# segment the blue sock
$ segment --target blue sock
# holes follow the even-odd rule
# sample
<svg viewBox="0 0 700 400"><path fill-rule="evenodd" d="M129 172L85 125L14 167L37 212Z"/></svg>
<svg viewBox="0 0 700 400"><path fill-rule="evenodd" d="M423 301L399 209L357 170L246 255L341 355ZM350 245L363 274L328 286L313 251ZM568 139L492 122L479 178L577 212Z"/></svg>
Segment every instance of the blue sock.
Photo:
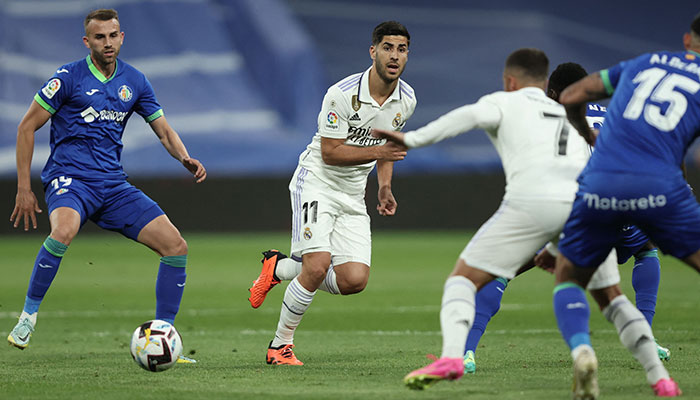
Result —
<svg viewBox="0 0 700 400"><path fill-rule="evenodd" d="M505 278L497 278L486 285L479 290L476 296L476 306L474 322L469 332L465 346L465 353L470 350L475 352L478 344L484 332L489 321L499 310L503 294L508 282Z"/></svg>
<svg viewBox="0 0 700 400"><path fill-rule="evenodd" d="M578 285L571 283L563 283L555 286L553 300L554 310L559 329L565 341L572 350L583 344L591 345L589 331L589 325L590 309L583 289Z"/></svg>
<svg viewBox="0 0 700 400"><path fill-rule="evenodd" d="M161 257L159 269L156 284L156 314L155 318L174 324L174 319L178 312L184 289L186 278L186 272L185 270L187 258L186 254L181 256L167 256Z"/></svg>
<svg viewBox="0 0 700 400"><path fill-rule="evenodd" d="M658 257L658 251L655 249L649 251L641 252L635 255L635 263L632 276L632 284L635 291L635 298L636 306L643 315L651 326L655 313L655 309L660 278L660 265Z"/></svg>
<svg viewBox="0 0 700 400"><path fill-rule="evenodd" d="M66 251L68 246L48 236L38 253L30 280L24 307L24 312L31 314L37 312L42 301L45 295L57 273L62 258Z"/></svg>

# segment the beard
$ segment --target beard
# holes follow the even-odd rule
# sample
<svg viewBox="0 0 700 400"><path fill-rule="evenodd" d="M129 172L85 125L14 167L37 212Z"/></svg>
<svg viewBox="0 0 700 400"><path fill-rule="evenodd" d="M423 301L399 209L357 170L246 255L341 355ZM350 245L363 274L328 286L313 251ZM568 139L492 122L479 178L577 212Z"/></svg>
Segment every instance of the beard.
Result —
<svg viewBox="0 0 700 400"><path fill-rule="evenodd" d="M391 77L388 73L384 64L378 63L380 62L375 61L375 64L378 76L386 83L388 84L392 83L397 80L400 76L402 72L402 68L399 69L399 72L396 77Z"/></svg>

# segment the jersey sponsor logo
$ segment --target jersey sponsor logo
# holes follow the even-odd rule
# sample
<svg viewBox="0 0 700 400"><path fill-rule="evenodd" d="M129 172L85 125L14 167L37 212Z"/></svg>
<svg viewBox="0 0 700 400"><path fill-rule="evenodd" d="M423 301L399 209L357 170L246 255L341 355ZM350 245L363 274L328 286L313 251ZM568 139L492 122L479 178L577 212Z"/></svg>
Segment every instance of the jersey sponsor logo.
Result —
<svg viewBox="0 0 700 400"><path fill-rule="evenodd" d="M49 99L53 98L54 96L59 90L61 86L61 82L58 78L54 78L49 81L45 87L41 90L44 95Z"/></svg>
<svg viewBox="0 0 700 400"><path fill-rule="evenodd" d="M338 120L338 116L334 111L330 111L327 116L327 121L326 126L327 128L336 130L339 129Z"/></svg>
<svg viewBox="0 0 700 400"><path fill-rule="evenodd" d="M113 121L117 123L122 123L126 117L128 113L119 111L109 110L102 110L98 112L92 106L87 109L83 111L80 115L84 118L85 122L90 123L94 121L99 118L100 121L106 120L107 121Z"/></svg>
<svg viewBox="0 0 700 400"><path fill-rule="evenodd" d="M132 99L133 93L132 89L126 85L122 85L119 89L118 92L119 98L124 102L128 102Z"/></svg>
<svg viewBox="0 0 700 400"><path fill-rule="evenodd" d="M91 96L100 91L98 90L100 89L92 89L89 91L84 92L89 96Z"/></svg>
<svg viewBox="0 0 700 400"><path fill-rule="evenodd" d="M375 137L371 135L371 127L362 128L360 127L354 127L350 126L348 130L348 136L346 140L346 144L354 145L359 146L373 146L382 143L384 139Z"/></svg>
<svg viewBox="0 0 700 400"><path fill-rule="evenodd" d="M349 120L350 121L359 121L357 122L361 121L361 119L359 115L357 114L359 113L356 113L350 117Z"/></svg>
<svg viewBox="0 0 700 400"><path fill-rule="evenodd" d="M619 199L615 197L601 197L597 194L593 193L584 193L583 199L588 208L592 208L598 210L629 211L644 210L651 208L664 207L667 203L666 195L656 195L650 194L644 197L627 199Z"/></svg>

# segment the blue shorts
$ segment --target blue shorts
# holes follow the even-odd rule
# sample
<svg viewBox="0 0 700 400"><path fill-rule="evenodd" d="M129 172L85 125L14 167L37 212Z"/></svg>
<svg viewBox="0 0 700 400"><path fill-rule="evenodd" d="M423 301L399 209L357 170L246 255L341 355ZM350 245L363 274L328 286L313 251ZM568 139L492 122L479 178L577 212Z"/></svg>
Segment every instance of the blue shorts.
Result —
<svg viewBox="0 0 700 400"><path fill-rule="evenodd" d="M665 253L684 259L700 249L700 206L684 180L680 177L642 177L630 174L594 172L582 175L579 179L579 189L570 215L564 227L559 245L561 252L577 266L594 268L602 263L619 238L621 229L628 225L636 225Z"/></svg>
<svg viewBox="0 0 700 400"><path fill-rule="evenodd" d="M68 207L77 211L81 218L81 226L89 219L104 229L116 231L133 240L137 240L138 235L144 226L157 217L164 213L157 203L125 180L92 181L66 177L61 177L51 181L45 188L45 197L48 207L49 214L58 207Z"/></svg>
<svg viewBox="0 0 700 400"><path fill-rule="evenodd" d="M631 257L640 251L649 240L648 236L637 227L633 225L630 225L623 227L618 236L618 240L615 245L617 256L618 264L623 264Z"/></svg>

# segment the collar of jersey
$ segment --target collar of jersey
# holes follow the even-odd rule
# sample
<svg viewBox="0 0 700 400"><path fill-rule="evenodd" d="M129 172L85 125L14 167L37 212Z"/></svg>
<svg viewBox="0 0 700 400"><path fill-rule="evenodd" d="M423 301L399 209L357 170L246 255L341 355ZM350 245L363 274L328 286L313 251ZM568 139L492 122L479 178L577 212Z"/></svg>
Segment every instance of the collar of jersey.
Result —
<svg viewBox="0 0 700 400"><path fill-rule="evenodd" d="M86 58L86 61L88 65L89 69L92 73L100 82L105 83L109 82L111 80L116 76L118 68L118 60L115 60L115 69L113 73L109 79L106 78L97 68L93 63L89 54Z"/></svg>
<svg viewBox="0 0 700 400"><path fill-rule="evenodd" d="M358 101L378 105L375 100L371 96L369 89L369 73L373 66L370 66L362 75L360 82L358 86ZM397 84L395 89L392 94L387 100L391 101L396 100L401 100L401 95L400 90L401 80Z"/></svg>

